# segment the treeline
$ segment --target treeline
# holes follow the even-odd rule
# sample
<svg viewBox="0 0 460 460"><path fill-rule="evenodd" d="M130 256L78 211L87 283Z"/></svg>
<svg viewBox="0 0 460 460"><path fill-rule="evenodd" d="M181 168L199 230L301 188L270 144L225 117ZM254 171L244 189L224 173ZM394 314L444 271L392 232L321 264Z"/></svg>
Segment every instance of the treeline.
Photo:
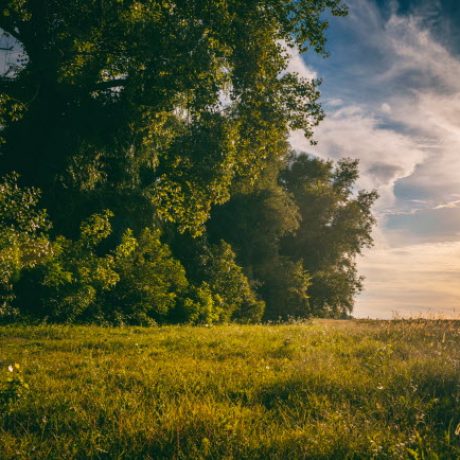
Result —
<svg viewBox="0 0 460 460"><path fill-rule="evenodd" d="M371 242L373 192L357 191L358 163L350 159L334 163L291 152L287 140L290 129L302 129L308 138L323 116L316 82L287 71L290 47L324 53L324 11L343 16L345 9L339 0L225 0L169 0L142 2L131 0L8 0L1 3L0 27L8 47L19 54L0 77L0 257L1 319L34 318L52 321L144 324L176 322L206 323L228 321L252 322L311 316L345 317L352 312L354 295L362 288L354 257Z"/></svg>

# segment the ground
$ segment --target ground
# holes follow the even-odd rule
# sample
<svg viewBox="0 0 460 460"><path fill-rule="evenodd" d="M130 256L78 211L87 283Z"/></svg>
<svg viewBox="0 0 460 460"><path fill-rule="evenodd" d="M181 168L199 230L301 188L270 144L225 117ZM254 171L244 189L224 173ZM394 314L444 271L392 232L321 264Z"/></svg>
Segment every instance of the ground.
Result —
<svg viewBox="0 0 460 460"><path fill-rule="evenodd" d="M250 326L232 325L209 327L105 328L90 326L0 326L0 459L84 459L88 458L173 459L314 459L379 458L448 459L460 458L460 321L327 321L314 320L299 324Z"/></svg>

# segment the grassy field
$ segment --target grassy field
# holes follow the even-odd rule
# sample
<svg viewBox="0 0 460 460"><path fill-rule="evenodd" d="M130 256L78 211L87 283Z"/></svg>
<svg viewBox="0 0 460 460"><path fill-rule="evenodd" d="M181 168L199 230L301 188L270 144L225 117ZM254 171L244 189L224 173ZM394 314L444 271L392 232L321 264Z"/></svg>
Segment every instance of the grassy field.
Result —
<svg viewBox="0 0 460 460"><path fill-rule="evenodd" d="M302 459L391 458L436 459L460 458L460 322L450 321L315 321L302 324L263 326L112 328L56 326L9 326L0 328L0 459L132 458L137 459Z"/></svg>

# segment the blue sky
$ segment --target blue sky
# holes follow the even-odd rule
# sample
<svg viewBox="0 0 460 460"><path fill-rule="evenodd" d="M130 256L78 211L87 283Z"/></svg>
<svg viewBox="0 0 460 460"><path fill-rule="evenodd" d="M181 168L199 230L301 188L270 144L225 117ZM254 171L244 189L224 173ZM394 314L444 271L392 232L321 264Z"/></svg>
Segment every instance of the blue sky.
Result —
<svg viewBox="0 0 460 460"><path fill-rule="evenodd" d="M347 0L350 10L348 18L332 18L328 35L329 58L323 59L309 53L302 57L293 55L292 68L308 76L315 75L322 79L322 101L328 117L315 132L318 145L312 149L299 133L292 133L291 142L294 147L327 158L351 157L360 159L361 171L360 188L377 188L381 196L375 208L378 225L374 234L376 245L359 260L360 272L366 276L365 290L356 303L355 316L390 317L396 314L404 316L460 316L460 17L460 2L456 0L403 0L397 1Z"/></svg>

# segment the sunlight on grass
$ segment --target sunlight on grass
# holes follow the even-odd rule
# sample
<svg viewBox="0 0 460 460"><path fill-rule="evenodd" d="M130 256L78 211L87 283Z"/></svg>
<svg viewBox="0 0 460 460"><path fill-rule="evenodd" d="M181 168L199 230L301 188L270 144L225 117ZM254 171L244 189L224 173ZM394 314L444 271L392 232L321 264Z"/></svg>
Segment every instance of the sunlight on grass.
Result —
<svg viewBox="0 0 460 460"><path fill-rule="evenodd" d="M298 458L459 458L460 386L460 321L317 321L302 324L262 326L115 328L52 326L9 326L0 328L0 388L6 390L10 363L20 363L22 381L21 396L4 401L0 418L0 459L95 458L233 458L237 459Z"/></svg>

